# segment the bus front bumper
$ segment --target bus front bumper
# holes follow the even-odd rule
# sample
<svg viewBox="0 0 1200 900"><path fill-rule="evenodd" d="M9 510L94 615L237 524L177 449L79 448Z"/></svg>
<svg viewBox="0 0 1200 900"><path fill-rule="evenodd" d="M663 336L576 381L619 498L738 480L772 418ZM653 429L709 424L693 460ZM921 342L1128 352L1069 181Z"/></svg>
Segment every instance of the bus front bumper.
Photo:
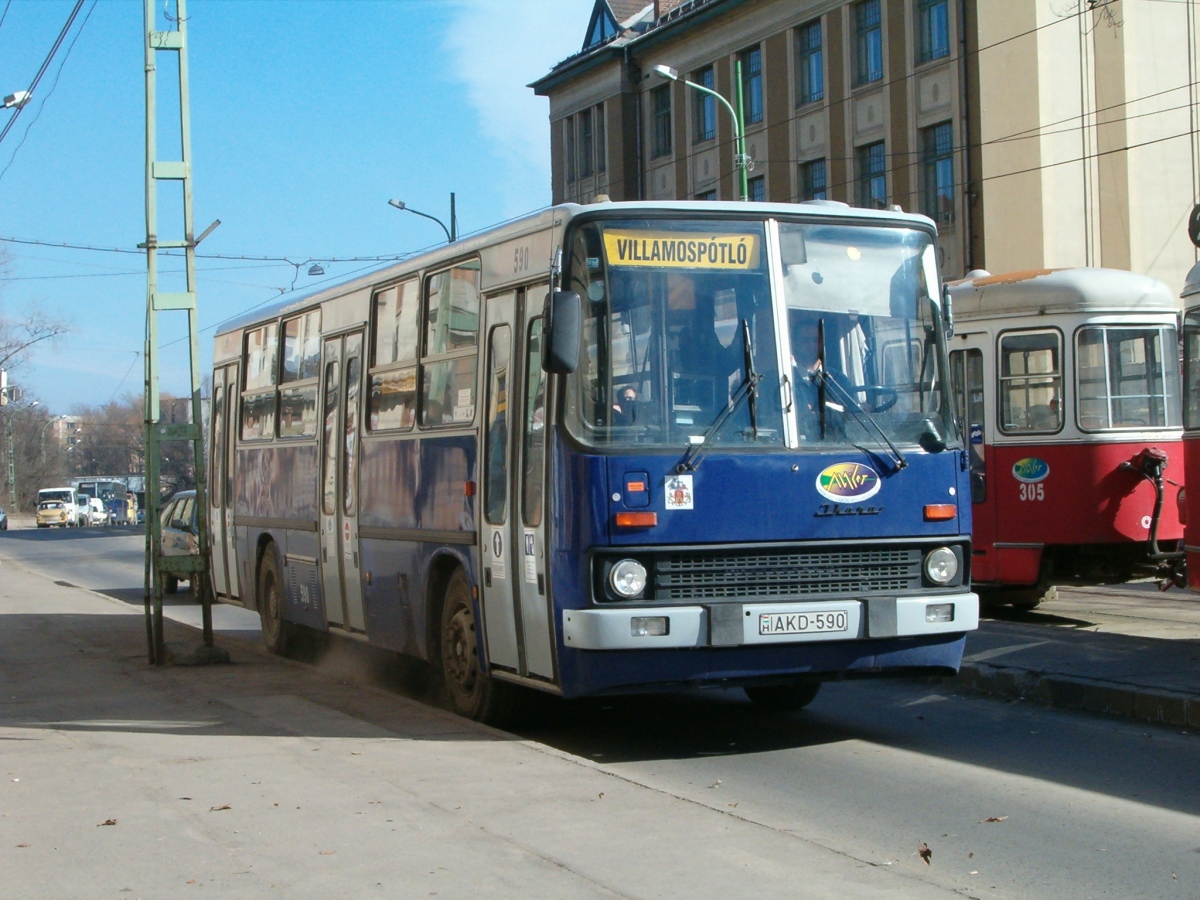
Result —
<svg viewBox="0 0 1200 900"><path fill-rule="evenodd" d="M979 598L972 592L944 595L793 602L727 602L696 606L595 608L563 611L563 638L566 647L584 650L630 650L664 648L723 647L841 641L964 633L978 628Z"/></svg>

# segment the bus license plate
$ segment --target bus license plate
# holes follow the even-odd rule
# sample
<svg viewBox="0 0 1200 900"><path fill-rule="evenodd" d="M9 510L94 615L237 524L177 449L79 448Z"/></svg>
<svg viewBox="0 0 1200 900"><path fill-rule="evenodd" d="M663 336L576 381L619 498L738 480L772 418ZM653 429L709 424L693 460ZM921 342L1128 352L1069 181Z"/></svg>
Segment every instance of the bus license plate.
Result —
<svg viewBox="0 0 1200 900"><path fill-rule="evenodd" d="M834 632L846 632L848 628L848 617L846 611L815 611L795 613L764 613L759 616L759 636Z"/></svg>

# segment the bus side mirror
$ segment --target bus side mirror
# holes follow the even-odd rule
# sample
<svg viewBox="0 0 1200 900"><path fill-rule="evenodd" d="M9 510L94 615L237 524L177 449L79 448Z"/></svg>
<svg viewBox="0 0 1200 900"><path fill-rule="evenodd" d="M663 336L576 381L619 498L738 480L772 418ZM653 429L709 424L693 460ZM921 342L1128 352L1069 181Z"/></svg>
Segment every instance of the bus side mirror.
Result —
<svg viewBox="0 0 1200 900"><path fill-rule="evenodd" d="M552 374L568 374L576 370L578 362L582 320L581 298L574 291L556 291L547 295L543 314L544 324L544 350L542 364L545 371Z"/></svg>
<svg viewBox="0 0 1200 900"><path fill-rule="evenodd" d="M952 337L954 333L953 305L951 293L947 285L943 285L942 293L943 318L946 337L948 338Z"/></svg>

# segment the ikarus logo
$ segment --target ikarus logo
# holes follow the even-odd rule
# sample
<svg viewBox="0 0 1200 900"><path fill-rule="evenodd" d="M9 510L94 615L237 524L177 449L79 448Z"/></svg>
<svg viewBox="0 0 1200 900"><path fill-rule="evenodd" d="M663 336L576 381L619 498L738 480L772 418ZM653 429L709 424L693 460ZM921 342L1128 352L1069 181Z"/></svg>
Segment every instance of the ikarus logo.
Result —
<svg viewBox="0 0 1200 900"><path fill-rule="evenodd" d="M879 474L869 466L854 462L844 462L829 466L819 473L816 480L816 489L822 497L836 503L857 503L873 497L881 489L881 480Z"/></svg>
<svg viewBox="0 0 1200 900"><path fill-rule="evenodd" d="M1029 484L1043 482L1049 475L1049 464L1041 459L1035 457L1021 458L1014 464L1012 471L1015 478L1020 482Z"/></svg>

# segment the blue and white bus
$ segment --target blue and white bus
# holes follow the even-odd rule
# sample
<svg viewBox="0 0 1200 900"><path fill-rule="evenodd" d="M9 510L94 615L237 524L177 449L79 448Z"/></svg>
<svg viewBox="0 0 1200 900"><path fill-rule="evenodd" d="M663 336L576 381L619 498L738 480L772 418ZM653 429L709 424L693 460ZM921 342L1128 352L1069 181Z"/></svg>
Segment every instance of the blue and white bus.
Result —
<svg viewBox="0 0 1200 900"><path fill-rule="evenodd" d="M226 323L215 339L210 506L214 588L219 597L259 611L267 647L282 653L295 626L334 632L427 660L443 674L456 711L486 721L503 716L522 685L567 697L700 686L739 687L765 707L797 708L812 700L822 680L856 676L957 671L967 633L978 625L978 597L970 591L970 484L946 376L947 310L941 295L934 224L924 217L821 201L801 204L642 202L558 206L341 285Z"/></svg>

